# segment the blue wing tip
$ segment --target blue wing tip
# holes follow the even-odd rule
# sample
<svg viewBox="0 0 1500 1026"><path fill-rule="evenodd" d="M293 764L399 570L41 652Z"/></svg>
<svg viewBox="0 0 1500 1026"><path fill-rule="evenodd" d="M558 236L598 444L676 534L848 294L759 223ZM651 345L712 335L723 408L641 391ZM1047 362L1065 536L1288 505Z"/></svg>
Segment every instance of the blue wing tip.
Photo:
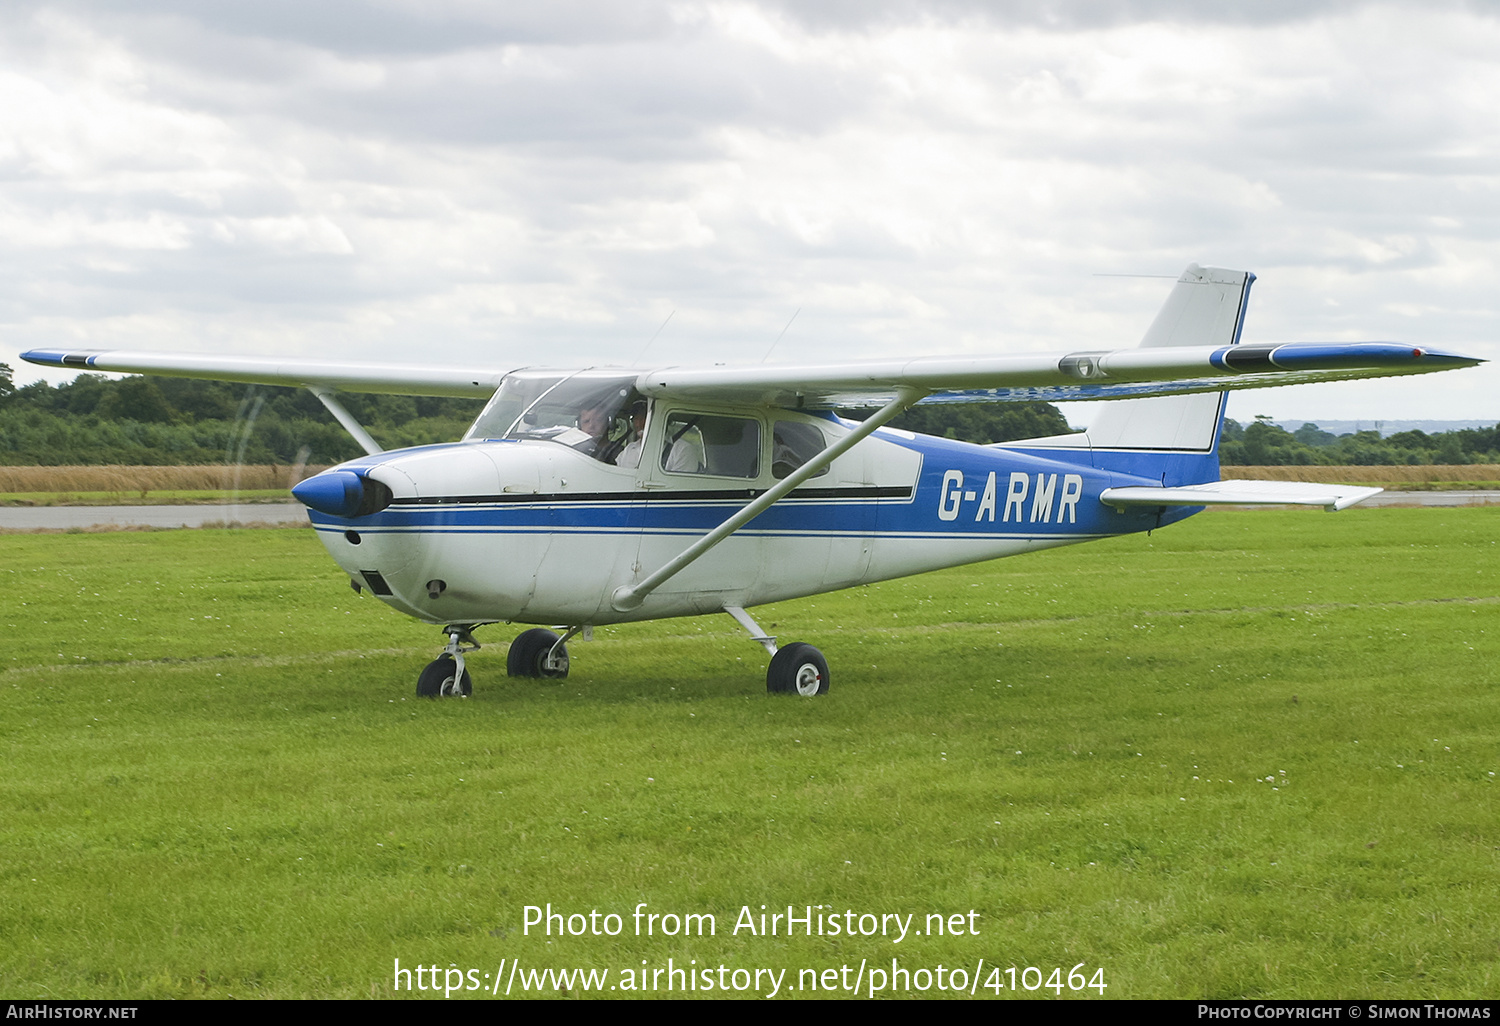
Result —
<svg viewBox="0 0 1500 1026"><path fill-rule="evenodd" d="M1401 367L1417 361L1447 365L1429 369L1454 369L1486 362L1480 358L1415 344L1379 341L1365 342L1319 343L1254 343L1221 348L1210 357L1210 363L1218 369L1243 372L1274 370L1337 370L1362 367Z"/></svg>
<svg viewBox="0 0 1500 1026"><path fill-rule="evenodd" d="M45 366L86 368L93 365L93 358L100 350L35 349L20 353L22 359L32 363Z"/></svg>

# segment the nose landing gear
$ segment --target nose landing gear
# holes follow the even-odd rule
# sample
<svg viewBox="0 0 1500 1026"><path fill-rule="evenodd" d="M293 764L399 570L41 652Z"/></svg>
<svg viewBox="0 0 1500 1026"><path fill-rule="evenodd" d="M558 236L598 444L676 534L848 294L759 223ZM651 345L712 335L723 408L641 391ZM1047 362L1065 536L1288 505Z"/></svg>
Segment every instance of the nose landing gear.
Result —
<svg viewBox="0 0 1500 1026"><path fill-rule="evenodd" d="M471 634L473 625L450 625L444 629L450 638L442 654L421 671L417 684L417 696L422 697L469 697L472 692L472 679L465 666L465 653L477 650L481 647Z"/></svg>
<svg viewBox="0 0 1500 1026"><path fill-rule="evenodd" d="M571 664L565 643L581 633L586 641L592 638L592 627L585 625L569 628L562 636L544 628L529 629L516 638L508 651L507 668L509 676L551 679L565 679ZM417 694L421 697L469 697L472 692L472 679L465 665L465 655L482 647L473 637L472 630L484 624L452 624L443 629L450 639L440 655L422 670L417 683Z"/></svg>

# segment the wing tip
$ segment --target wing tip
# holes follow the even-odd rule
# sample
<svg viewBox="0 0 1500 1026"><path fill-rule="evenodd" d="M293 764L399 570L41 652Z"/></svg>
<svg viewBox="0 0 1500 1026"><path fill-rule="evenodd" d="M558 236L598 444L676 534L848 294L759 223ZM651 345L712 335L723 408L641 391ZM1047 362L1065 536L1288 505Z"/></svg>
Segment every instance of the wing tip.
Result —
<svg viewBox="0 0 1500 1026"><path fill-rule="evenodd" d="M19 353L21 359L38 365L65 368L87 368L93 366L93 359L103 351L96 350L47 349L34 349Z"/></svg>

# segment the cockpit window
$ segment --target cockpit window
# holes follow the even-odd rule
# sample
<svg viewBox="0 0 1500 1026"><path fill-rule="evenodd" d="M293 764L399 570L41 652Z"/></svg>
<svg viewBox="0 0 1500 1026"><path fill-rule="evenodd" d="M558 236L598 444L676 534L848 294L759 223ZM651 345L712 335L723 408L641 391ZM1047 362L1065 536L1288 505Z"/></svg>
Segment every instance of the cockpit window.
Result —
<svg viewBox="0 0 1500 1026"><path fill-rule="evenodd" d="M507 375L491 401L466 435L467 441L492 438L547 440L566 445L603 462L614 463L631 440L635 430L630 408L643 400L634 389L634 378L608 372L582 371L571 375L524 371Z"/></svg>
<svg viewBox="0 0 1500 1026"><path fill-rule="evenodd" d="M522 413L542 395L565 379L566 375L520 371L507 375L494 395L464 437L467 441L503 438Z"/></svg>

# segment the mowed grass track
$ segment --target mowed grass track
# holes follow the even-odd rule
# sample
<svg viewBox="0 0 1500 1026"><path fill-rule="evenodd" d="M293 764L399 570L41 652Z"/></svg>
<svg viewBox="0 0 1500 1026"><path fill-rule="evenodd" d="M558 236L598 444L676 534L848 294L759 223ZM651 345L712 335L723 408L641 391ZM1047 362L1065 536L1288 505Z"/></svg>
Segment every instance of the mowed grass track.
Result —
<svg viewBox="0 0 1500 1026"><path fill-rule="evenodd" d="M441 643L437 632L353 595L310 531L196 531L0 537L0 729L6 764L0 799L0 997L388 996L394 960L492 972L504 957L538 968L710 965L788 970L888 964L1105 969L1106 997L1493 997L1500 979L1500 511L1476 509L1207 513L1160 532L1001 561L757 610L773 634L819 645L832 663L833 692L815 701L764 694L765 655L725 616L598 630L595 643L573 645L573 676L561 685L506 679L503 649L518 628L484 628L472 700L417 701L414 676ZM742 905L882 913L979 912L977 937L763 937L729 933ZM565 913L598 910L626 916L621 937L523 936L522 906L551 904ZM629 914L642 901L654 912L715 913L716 937L632 937Z"/></svg>

